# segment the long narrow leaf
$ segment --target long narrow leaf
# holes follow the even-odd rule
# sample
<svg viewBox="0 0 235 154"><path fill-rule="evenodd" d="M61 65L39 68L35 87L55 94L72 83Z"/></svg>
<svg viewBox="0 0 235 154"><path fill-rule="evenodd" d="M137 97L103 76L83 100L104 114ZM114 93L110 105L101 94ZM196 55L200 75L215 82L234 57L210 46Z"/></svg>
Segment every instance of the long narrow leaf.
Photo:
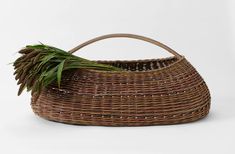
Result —
<svg viewBox="0 0 235 154"><path fill-rule="evenodd" d="M60 85L62 74L63 69L65 61L65 60L64 60L59 64L57 72L57 78L58 86L60 89Z"/></svg>

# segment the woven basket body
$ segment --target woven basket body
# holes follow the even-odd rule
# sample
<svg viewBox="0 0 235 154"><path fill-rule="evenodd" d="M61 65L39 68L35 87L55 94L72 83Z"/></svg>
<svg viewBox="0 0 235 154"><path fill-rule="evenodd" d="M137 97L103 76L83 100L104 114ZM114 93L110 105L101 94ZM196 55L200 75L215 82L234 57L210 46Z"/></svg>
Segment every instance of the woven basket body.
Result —
<svg viewBox="0 0 235 154"><path fill-rule="evenodd" d="M46 119L54 121L72 124L91 125L116 126L142 126L147 125L170 124L184 123L194 121L203 118L208 114L210 106L210 96L209 91L203 79L191 64L182 56L176 55L172 57L161 59L144 60L136 61L99 61L99 63L108 64L124 69L126 71L115 72L88 70L77 69L77 70L64 71L60 88L54 83L43 89L40 95L33 95L31 105L34 112L38 115Z"/></svg>

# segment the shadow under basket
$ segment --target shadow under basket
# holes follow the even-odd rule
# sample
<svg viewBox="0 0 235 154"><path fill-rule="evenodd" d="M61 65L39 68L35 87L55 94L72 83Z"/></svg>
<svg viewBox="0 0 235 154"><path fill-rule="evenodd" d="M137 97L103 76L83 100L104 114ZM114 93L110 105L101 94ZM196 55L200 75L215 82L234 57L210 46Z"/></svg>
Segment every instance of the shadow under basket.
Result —
<svg viewBox="0 0 235 154"><path fill-rule="evenodd" d="M174 55L173 57L158 59L127 61L98 61L99 63L112 65L123 69L125 71L102 71L82 69L76 69L63 72L61 87L54 83L43 89L39 95L33 94L31 105L34 112L41 117L50 120L69 124L90 125L113 126L134 126L157 125L185 123L195 121L204 117L209 113L210 103L211 100L209 91L205 82L193 66L187 61L185 57L180 55L172 49L161 43L146 37L130 34L109 34L88 41L69 51L72 53L85 46L94 42L104 39L116 37L125 37L137 39L152 43L165 49Z"/></svg>

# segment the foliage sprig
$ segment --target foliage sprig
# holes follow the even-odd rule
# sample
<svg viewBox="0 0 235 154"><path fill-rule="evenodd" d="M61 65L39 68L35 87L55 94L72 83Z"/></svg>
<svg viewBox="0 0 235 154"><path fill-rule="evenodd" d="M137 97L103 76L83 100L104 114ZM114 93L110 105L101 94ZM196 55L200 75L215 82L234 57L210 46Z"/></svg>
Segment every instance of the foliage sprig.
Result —
<svg viewBox="0 0 235 154"><path fill-rule="evenodd" d="M107 71L119 71L122 69L108 65L102 64L79 57L71 54L63 50L50 46L42 44L37 45L29 45L19 51L21 55L13 64L15 70L14 74L17 81L20 86L18 93L19 96L25 88L29 91L35 92L39 93L43 87L47 86L57 79L58 87L60 87L61 80L63 71L71 69L91 69Z"/></svg>

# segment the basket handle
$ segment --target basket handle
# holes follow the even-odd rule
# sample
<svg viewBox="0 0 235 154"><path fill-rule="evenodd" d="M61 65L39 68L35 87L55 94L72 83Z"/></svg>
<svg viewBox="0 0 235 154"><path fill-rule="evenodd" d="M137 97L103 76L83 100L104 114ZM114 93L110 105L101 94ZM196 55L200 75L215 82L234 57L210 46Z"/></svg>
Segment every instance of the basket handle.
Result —
<svg viewBox="0 0 235 154"><path fill-rule="evenodd" d="M115 38L120 37L131 38L135 39L140 40L151 43L164 49L178 58L179 58L183 57L175 51L169 47L157 41L147 37L133 34L118 33L116 34L110 34L97 37L87 41L81 44L70 50L69 49L69 53L73 53L82 48L88 45L98 41L110 38Z"/></svg>

